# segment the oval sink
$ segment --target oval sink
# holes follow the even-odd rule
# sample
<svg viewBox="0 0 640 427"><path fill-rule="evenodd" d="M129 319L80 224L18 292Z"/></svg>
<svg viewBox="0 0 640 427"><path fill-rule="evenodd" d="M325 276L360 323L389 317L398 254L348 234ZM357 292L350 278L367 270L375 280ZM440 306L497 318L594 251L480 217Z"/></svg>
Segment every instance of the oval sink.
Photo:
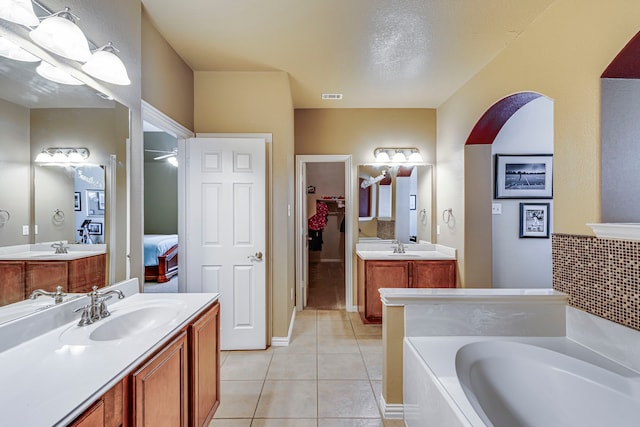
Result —
<svg viewBox="0 0 640 427"><path fill-rule="evenodd" d="M141 333L165 324L172 320L176 315L178 311L163 307L153 306L141 308L112 318L102 319L100 325L95 328L89 335L89 339L96 341L106 341L122 339L137 334Z"/></svg>

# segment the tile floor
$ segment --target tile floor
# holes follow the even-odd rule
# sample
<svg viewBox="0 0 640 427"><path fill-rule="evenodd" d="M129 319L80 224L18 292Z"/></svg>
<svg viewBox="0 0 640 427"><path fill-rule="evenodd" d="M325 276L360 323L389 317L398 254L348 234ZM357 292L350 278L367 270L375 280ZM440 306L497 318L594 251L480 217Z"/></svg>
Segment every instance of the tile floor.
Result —
<svg viewBox="0 0 640 427"><path fill-rule="evenodd" d="M297 313L290 345L286 347L272 347L264 351L243 351L221 352L221 403L209 427L404 427L403 420L382 420L378 400L381 393L382 381L382 343L380 325L363 325L357 313L348 313L343 310L307 310Z"/></svg>

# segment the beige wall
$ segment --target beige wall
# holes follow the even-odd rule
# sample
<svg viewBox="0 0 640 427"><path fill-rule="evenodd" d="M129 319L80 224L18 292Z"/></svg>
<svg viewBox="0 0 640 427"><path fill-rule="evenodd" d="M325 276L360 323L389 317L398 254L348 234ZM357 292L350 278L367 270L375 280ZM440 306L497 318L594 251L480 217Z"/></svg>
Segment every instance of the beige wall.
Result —
<svg viewBox="0 0 640 427"><path fill-rule="evenodd" d="M283 72L195 72L194 129L196 133L271 133L273 137L271 156L270 184L267 198L268 250L265 255L269 263L267 271L270 300L270 336L286 338L294 305L293 293L295 286L294 270L295 264L293 224L294 169L293 142L293 109L288 75Z"/></svg>
<svg viewBox="0 0 640 427"><path fill-rule="evenodd" d="M640 12L640 2L621 0L602 2L598 0L557 0L515 41L438 109L437 211L452 207L456 216L456 227L452 229L442 227L439 243L458 248L459 254L474 255L465 250L465 231L464 198L465 186L464 143L474 125L486 110L499 99L516 92L527 91L539 92L553 100L555 109L554 202L554 230L558 233L592 234L585 224L600 221L599 187L600 75L620 50L640 28L636 18ZM465 273L463 256L460 260L464 283L475 284L475 278Z"/></svg>
<svg viewBox="0 0 640 427"><path fill-rule="evenodd" d="M380 147L415 147L419 149L426 163L435 164L436 156L436 110L432 109L297 109L295 113L295 155L327 155L340 154L352 156L352 182L357 186L357 165L374 161L374 149ZM351 253L353 265L356 266L355 251L355 244L358 240L358 227L354 226L352 230L354 247L346 249L346 253ZM357 269L353 268L353 304L357 306ZM358 224L358 213L355 208L352 217L352 224ZM353 188L354 194L358 195L357 188Z"/></svg>
<svg viewBox="0 0 640 427"><path fill-rule="evenodd" d="M142 99L185 127L189 129L194 129L193 111L194 107L194 82L193 71L178 55L157 30L154 26L144 7L142 7L142 44L144 48L142 52Z"/></svg>

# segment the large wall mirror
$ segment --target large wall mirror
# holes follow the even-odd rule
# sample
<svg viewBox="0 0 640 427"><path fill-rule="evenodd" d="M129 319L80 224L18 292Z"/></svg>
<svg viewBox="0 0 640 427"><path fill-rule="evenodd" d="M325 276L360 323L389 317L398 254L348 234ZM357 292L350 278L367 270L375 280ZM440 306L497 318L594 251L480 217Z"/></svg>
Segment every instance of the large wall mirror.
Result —
<svg viewBox="0 0 640 427"><path fill-rule="evenodd" d="M431 243L432 237L431 231L432 225L432 167L428 165L371 165L358 165L358 216L359 242L374 242L396 240L407 243L426 241Z"/></svg>
<svg viewBox="0 0 640 427"><path fill-rule="evenodd" d="M108 284L124 278L121 274L115 274L111 267L118 257L126 257L126 218L119 218L115 205L127 201L127 165L129 129L129 109L87 85L67 85L57 83L40 76L35 70L42 61L24 62L0 56L0 176L0 249L4 247L64 241L70 244L106 244ZM50 148L81 149L86 161L72 165L55 166L35 162L37 155ZM0 37L5 35L4 29L0 24Z"/></svg>

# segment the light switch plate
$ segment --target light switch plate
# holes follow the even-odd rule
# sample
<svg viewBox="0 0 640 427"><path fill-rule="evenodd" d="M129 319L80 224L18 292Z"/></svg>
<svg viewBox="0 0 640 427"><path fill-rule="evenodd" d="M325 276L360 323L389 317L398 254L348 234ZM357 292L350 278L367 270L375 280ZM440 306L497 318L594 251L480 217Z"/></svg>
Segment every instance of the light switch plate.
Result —
<svg viewBox="0 0 640 427"><path fill-rule="evenodd" d="M500 203L492 203L492 215L498 215L502 214L502 204Z"/></svg>
<svg viewBox="0 0 640 427"><path fill-rule="evenodd" d="M29 235L29 225L23 225L22 228L22 235L25 236Z"/></svg>

